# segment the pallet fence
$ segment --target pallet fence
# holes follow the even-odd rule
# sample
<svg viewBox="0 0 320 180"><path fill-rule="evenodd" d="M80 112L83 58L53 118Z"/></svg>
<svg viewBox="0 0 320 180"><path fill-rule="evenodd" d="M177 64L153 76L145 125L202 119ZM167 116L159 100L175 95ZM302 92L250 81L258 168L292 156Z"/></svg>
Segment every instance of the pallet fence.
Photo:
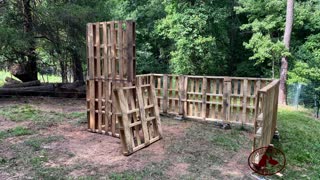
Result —
<svg viewBox="0 0 320 180"><path fill-rule="evenodd" d="M256 109L255 104L258 91L270 83L273 79L259 78L246 78L230 77L208 76L190 76L182 75L160 74L150 74L148 75L137 75L137 80L135 80L141 84L150 83L154 86L156 92L156 96L158 100L158 105L161 113L165 113L182 116L188 118L212 121L221 121L241 124L245 124L253 126L254 122L254 116Z"/></svg>
<svg viewBox="0 0 320 180"><path fill-rule="evenodd" d="M87 23L87 62L88 66L87 81L87 90L88 130L94 132L112 135L113 136L119 136L115 114L114 99L112 95L113 90L118 87L134 85L135 81L135 22L131 21L113 21L109 22Z"/></svg>
<svg viewBox="0 0 320 180"><path fill-rule="evenodd" d="M108 22L87 23L87 62L88 66L87 79L87 108L88 130L94 132L120 137L123 147L123 153L128 155L162 138L162 133L159 113L170 114L182 117L207 121L218 121L226 123L246 124L254 127L254 137L253 148L270 145L276 126L278 102L279 80L260 78L224 77L216 76L199 76L164 74L154 74L136 75L136 64L135 21L112 21Z"/></svg>

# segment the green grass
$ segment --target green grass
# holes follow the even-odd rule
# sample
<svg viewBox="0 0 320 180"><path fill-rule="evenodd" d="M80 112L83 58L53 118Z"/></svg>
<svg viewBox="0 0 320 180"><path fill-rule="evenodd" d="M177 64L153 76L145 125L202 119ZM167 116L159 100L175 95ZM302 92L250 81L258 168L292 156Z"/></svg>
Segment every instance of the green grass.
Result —
<svg viewBox="0 0 320 180"><path fill-rule="evenodd" d="M144 167L143 169L139 170L129 170L119 173L111 173L108 177L108 179L113 180L124 180L122 179L129 180L133 180L152 179L169 179L169 177L165 174L165 170L167 170L170 164L170 162L166 161L161 161L163 162L155 163L151 163Z"/></svg>
<svg viewBox="0 0 320 180"><path fill-rule="evenodd" d="M17 78L15 78L12 76L11 76L10 72L0 71L0 87L3 86L4 82L5 84L5 78L7 77L11 77L15 79Z"/></svg>
<svg viewBox="0 0 320 180"><path fill-rule="evenodd" d="M38 110L29 105L10 105L12 106L8 106L2 107L0 109L0 116L2 116L13 121L22 121L29 120L36 121L40 119L40 113L42 113Z"/></svg>
<svg viewBox="0 0 320 180"><path fill-rule="evenodd" d="M33 148L36 151L40 150L42 145L45 144L52 143L50 142L58 141L63 139L63 136L49 136L47 137L38 137L30 139L29 139L24 142L25 144L26 145Z"/></svg>
<svg viewBox="0 0 320 180"><path fill-rule="evenodd" d="M0 131L0 139L1 139L14 136L19 136L30 135L34 133L35 132L30 129L24 127L19 126L15 127L15 128L3 131Z"/></svg>
<svg viewBox="0 0 320 180"><path fill-rule="evenodd" d="M68 114L67 113L68 119L74 119L77 125L82 125L86 123L87 123L87 113L85 112L72 112Z"/></svg>
<svg viewBox="0 0 320 180"><path fill-rule="evenodd" d="M250 149L252 144L248 132L252 132L243 126L232 126L232 130L224 130L214 127L212 123L202 123L192 122L190 127L184 130L182 135L173 135L165 136L164 141L168 142L165 148L166 152L163 160L157 163L148 161L145 166L140 169L133 169L120 172L100 172L97 170L95 175L82 178L84 179L97 179L103 177L110 179L166 179L171 178L165 173L171 169L174 163L184 163L189 164L187 170L189 174L186 176L175 177L178 179L196 179L225 178L221 170L227 162L244 149ZM281 137L280 141L274 140L275 147L279 148L285 153L287 161L286 168L282 172L285 179L320 179L320 121L310 117L310 112L305 110L297 110L280 108L278 116L278 129ZM9 137L20 136L36 134L35 136L29 136L23 137L25 141L12 145L9 150L14 152L14 158L10 159L4 156L0 158L0 168L9 167L8 171L19 171L22 167L30 169L30 176L36 179L62 179L67 178L70 172L77 168L81 170L88 168L95 170L96 166L90 167L86 164L82 164L78 167L49 167L44 164L58 157L64 157L69 158L75 156L70 152L52 152L44 146L57 141L63 140L63 136L38 136L36 130L20 126L4 131L0 131L0 149L8 144L2 143ZM40 110L30 105L12 105L0 108L0 116L13 121L32 121L36 126L41 128L50 126L71 119L76 123L80 124L85 121L86 116L86 112L79 112L63 113L51 111L49 112ZM182 126L185 121L175 121L171 119L163 118L163 123L167 126ZM243 154L239 163L246 163L247 155ZM154 154L145 153L142 158L147 159ZM278 176L272 176L271 179L278 179Z"/></svg>
<svg viewBox="0 0 320 180"><path fill-rule="evenodd" d="M278 115L278 129L280 133L280 141L274 140L275 147L279 148L285 153L287 162L285 170L282 172L285 179L320 179L320 121L310 117L307 111L298 111L290 109L286 109L280 108Z"/></svg>
<svg viewBox="0 0 320 180"><path fill-rule="evenodd" d="M63 179L67 174L70 170L71 167L49 167L45 164L56 158L61 157L67 156L67 152L62 151L61 154L57 154L57 152L53 152L49 149L45 149L44 145L59 141L63 139L63 136L42 136L40 137L33 137L29 138L22 142L16 144L10 145L10 149L14 154L14 158L8 159L9 158L0 157L0 167L3 168L7 172L25 171L28 172L27 176L30 177L26 179Z"/></svg>
<svg viewBox="0 0 320 180"><path fill-rule="evenodd" d="M39 74L38 73L38 78L41 82L45 82L48 83L46 82L55 83L62 82L62 80L60 76L54 75L43 75L43 77ZM5 81L5 80L6 77L10 77L18 80L18 79L11 75L10 72L6 72L2 70L2 72L0 69L0 87L4 85Z"/></svg>
<svg viewBox="0 0 320 180"><path fill-rule="evenodd" d="M66 121L71 119L71 120L75 119L76 121L74 122L80 123L85 122L86 118L86 113L82 112L62 113L53 111L44 111L37 109L33 106L29 105L12 105L8 106L2 107L0 109L0 116L1 116L12 121L20 122L21 121L32 121L39 129L44 128L56 125L60 122Z"/></svg>
<svg viewBox="0 0 320 180"><path fill-rule="evenodd" d="M39 74L38 73L38 78L41 82L52 83L58 83L62 82L62 78L60 76L54 75L43 75L43 77Z"/></svg>

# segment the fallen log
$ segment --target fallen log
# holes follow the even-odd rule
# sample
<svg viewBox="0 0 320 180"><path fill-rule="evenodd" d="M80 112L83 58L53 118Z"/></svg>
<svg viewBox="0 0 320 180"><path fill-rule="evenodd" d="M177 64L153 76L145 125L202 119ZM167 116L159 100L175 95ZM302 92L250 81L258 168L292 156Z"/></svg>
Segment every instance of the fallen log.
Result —
<svg viewBox="0 0 320 180"><path fill-rule="evenodd" d="M14 79L10 77L6 77L5 79L6 83L11 84L17 84L21 83L21 81Z"/></svg>
<svg viewBox="0 0 320 180"><path fill-rule="evenodd" d="M86 96L85 88L84 90L81 86L77 87L73 87L72 89L61 88L61 86L67 85L64 83L49 83L47 84L43 84L39 86L24 87L14 88L0 88L0 97L3 96L46 96L61 97L65 97L82 98Z"/></svg>
<svg viewBox="0 0 320 180"><path fill-rule="evenodd" d="M36 86L40 86L40 84L41 84L39 80L34 80L36 81L22 82L23 83L9 84L5 83L3 86L3 88L14 88L25 87Z"/></svg>

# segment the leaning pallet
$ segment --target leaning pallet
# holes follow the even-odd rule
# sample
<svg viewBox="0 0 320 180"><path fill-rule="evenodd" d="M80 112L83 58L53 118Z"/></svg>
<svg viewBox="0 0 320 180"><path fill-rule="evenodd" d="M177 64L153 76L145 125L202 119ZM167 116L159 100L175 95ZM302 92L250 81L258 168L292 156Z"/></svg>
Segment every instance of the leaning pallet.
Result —
<svg viewBox="0 0 320 180"><path fill-rule="evenodd" d="M120 135L121 142L124 155L129 155L141 149L158 140L162 138L162 132L159 111L157 104L157 99L155 93L155 89L149 84L145 85L140 85L128 87L121 87L114 90L115 103L118 111L116 116L119 123Z"/></svg>

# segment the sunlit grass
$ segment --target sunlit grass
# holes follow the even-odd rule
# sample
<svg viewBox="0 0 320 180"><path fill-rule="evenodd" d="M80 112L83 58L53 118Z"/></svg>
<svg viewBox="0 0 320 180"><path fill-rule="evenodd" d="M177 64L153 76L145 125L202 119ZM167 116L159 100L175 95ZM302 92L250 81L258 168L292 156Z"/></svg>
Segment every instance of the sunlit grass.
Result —
<svg viewBox="0 0 320 180"><path fill-rule="evenodd" d="M57 83L62 82L62 78L60 76L54 75L46 75L40 76L42 75L38 74L38 79L43 83ZM5 81L6 76L7 77L12 77L10 78L18 79L16 78L9 73L11 72L1 71L0 72L0 87L4 85Z"/></svg>
<svg viewBox="0 0 320 180"><path fill-rule="evenodd" d="M0 87L3 86L4 82L5 84L5 79L6 77L10 77L15 79L17 79L13 77L10 73L11 72L0 71Z"/></svg>

